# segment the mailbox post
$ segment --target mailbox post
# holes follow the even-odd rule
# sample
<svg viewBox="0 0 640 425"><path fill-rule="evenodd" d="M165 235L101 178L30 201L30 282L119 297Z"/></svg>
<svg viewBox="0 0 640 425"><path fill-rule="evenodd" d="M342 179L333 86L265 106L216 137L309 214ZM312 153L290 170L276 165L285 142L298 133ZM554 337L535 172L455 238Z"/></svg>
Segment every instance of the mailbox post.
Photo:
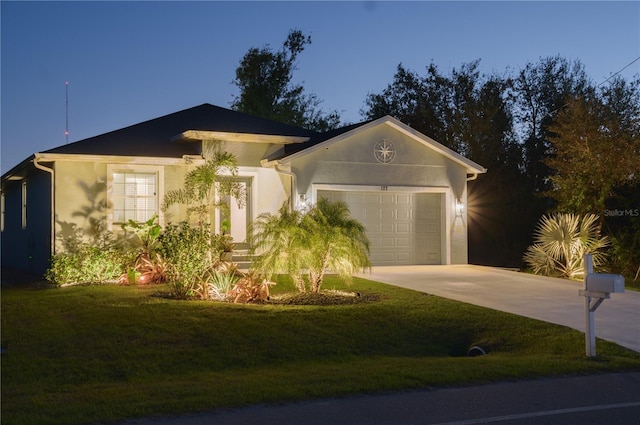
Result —
<svg viewBox="0 0 640 425"><path fill-rule="evenodd" d="M579 295L585 297L585 330L586 352L587 357L592 357L596 356L596 344L594 315L595 311L605 299L610 298L610 293L620 293L624 292L624 276L613 274L601 274L593 272L593 261L591 253L584 256L584 270L585 276L584 281L585 285L583 290L579 290ZM596 300L592 303L592 298Z"/></svg>

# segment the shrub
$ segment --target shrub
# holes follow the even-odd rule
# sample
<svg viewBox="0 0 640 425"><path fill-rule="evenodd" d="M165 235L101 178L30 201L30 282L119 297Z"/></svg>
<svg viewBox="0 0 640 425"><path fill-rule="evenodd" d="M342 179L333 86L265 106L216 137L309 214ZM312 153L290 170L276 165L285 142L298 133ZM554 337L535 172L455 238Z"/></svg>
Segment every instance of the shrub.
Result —
<svg viewBox="0 0 640 425"><path fill-rule="evenodd" d="M93 283L105 283L116 282L123 270L123 265L126 261L121 250L115 248L105 249L95 247L85 244L78 248L77 252L59 254L51 258L51 265L45 274L45 278L56 285L63 285Z"/></svg>
<svg viewBox="0 0 640 425"><path fill-rule="evenodd" d="M582 216L573 214L557 213L549 216L543 216L537 226L534 237L534 244L528 248L524 256L524 261L528 263L534 273L538 274L568 278L576 278L584 274L583 258L585 254L592 254L594 267L603 264L606 256L600 250L609 245L609 238L601 237L597 224L598 216L593 214Z"/></svg>
<svg viewBox="0 0 640 425"><path fill-rule="evenodd" d="M50 267L45 273L45 278L56 285L63 285L97 283L107 283L116 282L123 271L124 265L128 263L128 253L110 231L106 230L105 219L95 222L92 236L87 242L83 230L72 224L70 234L62 240L63 252L52 257L50 261Z"/></svg>
<svg viewBox="0 0 640 425"><path fill-rule="evenodd" d="M167 263L166 272L167 282L172 295L178 298L185 298L194 294L198 284L205 278L205 274L210 270L213 264L211 249L211 241L208 227L205 223L200 227L192 227L187 221L176 224L169 224L159 237L161 254Z"/></svg>

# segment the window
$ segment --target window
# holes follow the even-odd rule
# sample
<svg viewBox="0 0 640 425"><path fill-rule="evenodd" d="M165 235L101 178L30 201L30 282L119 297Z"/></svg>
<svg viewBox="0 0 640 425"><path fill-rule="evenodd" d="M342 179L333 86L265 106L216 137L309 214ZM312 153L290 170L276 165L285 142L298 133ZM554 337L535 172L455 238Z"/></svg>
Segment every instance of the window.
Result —
<svg viewBox="0 0 640 425"><path fill-rule="evenodd" d="M22 229L26 229L27 225L27 183L25 180L22 184L21 207L21 217Z"/></svg>
<svg viewBox="0 0 640 425"><path fill-rule="evenodd" d="M113 223L118 224L125 223L131 220L138 222L143 222L149 220L153 215L158 213L158 202L157 173L153 172L139 172L122 170L113 172L112 194L113 214Z"/></svg>
<svg viewBox="0 0 640 425"><path fill-rule="evenodd" d="M5 227L5 201L6 203L5 197L5 193L1 191L0 196L0 231L4 231Z"/></svg>

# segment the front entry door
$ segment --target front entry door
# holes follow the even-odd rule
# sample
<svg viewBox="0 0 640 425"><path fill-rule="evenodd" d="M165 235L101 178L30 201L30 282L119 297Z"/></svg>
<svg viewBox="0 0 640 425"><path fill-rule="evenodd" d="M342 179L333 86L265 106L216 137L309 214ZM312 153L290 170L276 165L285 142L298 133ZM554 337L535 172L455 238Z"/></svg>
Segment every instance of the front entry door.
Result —
<svg viewBox="0 0 640 425"><path fill-rule="evenodd" d="M252 179L249 177L245 178L237 178L236 181L243 187L246 198L243 207L238 207L238 200L232 196L226 197L225 201L228 207L228 213L222 213L220 223L221 232L232 236L236 249L249 249L249 245L248 230L250 222L251 198L251 185Z"/></svg>

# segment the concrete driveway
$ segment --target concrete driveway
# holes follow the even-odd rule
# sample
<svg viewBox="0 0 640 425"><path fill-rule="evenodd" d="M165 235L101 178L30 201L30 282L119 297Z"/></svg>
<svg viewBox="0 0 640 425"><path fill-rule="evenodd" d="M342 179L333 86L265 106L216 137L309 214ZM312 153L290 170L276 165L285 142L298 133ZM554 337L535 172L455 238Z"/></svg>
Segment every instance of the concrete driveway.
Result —
<svg viewBox="0 0 640 425"><path fill-rule="evenodd" d="M562 279L544 277L495 268L471 265L442 265L438 266L381 266L373 267L372 272L360 275L360 277L464 302L562 325L585 332L585 298L577 294L584 284ZM640 352L640 292L628 291L620 294L613 294L599 306L595 313L596 336L636 351Z"/></svg>

